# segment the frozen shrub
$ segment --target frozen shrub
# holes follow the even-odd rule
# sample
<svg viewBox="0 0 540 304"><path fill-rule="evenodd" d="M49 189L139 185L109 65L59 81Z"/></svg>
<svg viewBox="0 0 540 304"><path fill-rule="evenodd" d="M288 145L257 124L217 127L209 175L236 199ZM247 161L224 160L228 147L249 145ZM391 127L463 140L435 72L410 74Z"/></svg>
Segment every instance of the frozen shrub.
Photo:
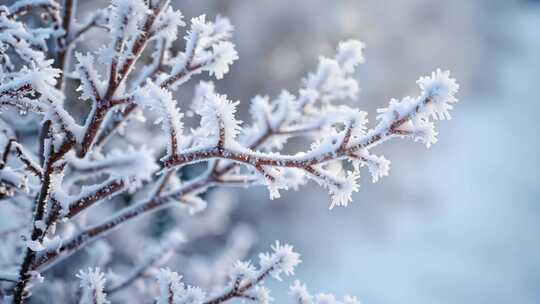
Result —
<svg viewBox="0 0 540 304"><path fill-rule="evenodd" d="M76 297L80 303L110 303L107 297L138 282L144 284L137 292L160 303L220 303L236 298L262 303L273 301L263 280L293 275L301 256L290 246L276 242L270 253L262 253L257 266L248 261L242 262L254 238L250 229L239 225L227 241L226 248L212 263L192 256L185 268L201 279L204 289L184 283L181 275L161 265L194 240L213 233L228 222L229 207L223 203L218 208L208 203L202 194L212 187L266 185L272 199L280 196L280 191L298 188L311 179L327 190L331 196L330 208L350 204L353 192L359 191L360 169L365 165L375 183L388 174L390 161L371 152L372 148L392 138L410 138L429 146L437 141L434 120L448 119L459 87L447 71L438 70L418 80L419 96L391 100L388 106L379 110L376 123L369 127L366 113L340 103L357 97L359 85L352 75L363 61L364 43L352 40L339 43L335 56L321 57L317 67L295 92L283 91L278 97L256 96L251 103L252 120L247 124L237 119L238 102L216 91L213 82L202 82L197 86L191 107L199 119L197 126L187 130L183 124L184 115L172 93L195 75L203 73L220 80L239 57L231 40L233 28L228 19L219 16L213 20L202 15L188 21L165 0L113 0L107 8L93 12L84 24L74 20L76 1L66 0L63 6L52 0L20 0L9 6L0 6L0 105L2 109L3 151L0 166L0 193L4 206L9 203L24 212L16 212L26 224L11 233L22 235L22 242L10 236L2 240L1 296L7 302L22 303L31 296L32 285L43 279L42 272L86 247L94 268L79 272L80 290L70 292L71 281L51 282L49 293L58 299ZM158 241L149 242L147 250L126 274L102 273L98 267L112 262L112 250L121 248L103 240L103 236L136 218L171 205L187 209L185 225L171 230ZM110 145L131 130L125 128L133 117L142 118L152 112L166 141L152 141L152 149L138 144ZM330 294L312 295L297 281L291 288L291 295L297 303L359 303L355 297L347 296L340 301ZM85 215L98 205L122 194L135 202L109 215L101 214L97 222L88 224ZM107 43L87 53L77 50L76 42L94 29L108 35ZM39 136L23 138L12 114L39 120ZM78 99L90 109L82 124L64 106L67 98ZM308 150L290 154L281 151L292 137L304 137L313 143ZM207 169L196 177L182 177L179 170L201 162ZM186 26L183 50L174 53L171 45ZM68 79L79 84L75 93L66 90L64 85ZM40 11L42 19L31 23L25 16ZM134 294L129 302L141 300ZM157 281L146 278L153 273Z"/></svg>

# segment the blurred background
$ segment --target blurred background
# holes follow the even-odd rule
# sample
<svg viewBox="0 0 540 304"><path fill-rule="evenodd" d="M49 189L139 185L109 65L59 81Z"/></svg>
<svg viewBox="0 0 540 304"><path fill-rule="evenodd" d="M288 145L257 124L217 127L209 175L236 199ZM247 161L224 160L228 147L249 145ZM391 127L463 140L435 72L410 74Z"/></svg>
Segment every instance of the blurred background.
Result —
<svg viewBox="0 0 540 304"><path fill-rule="evenodd" d="M383 145L379 151L392 161L391 174L374 185L366 176L350 207L328 210L329 199L325 191L312 184L298 192L287 191L279 200L267 201L266 188L238 192L239 205L234 216L255 226L258 237L256 252L263 250L276 239L292 243L303 255L303 262L297 270L298 277L307 283L310 290L354 294L367 303L540 303L540 244L538 237L540 227L539 136L538 114L540 110L540 2L520 0L449 1L411 0L383 1L372 0L326 1L322 0L210 1L182 1L176 3L188 18L203 13L229 16L234 26L240 59L218 87L232 98L241 100L245 110L251 97L257 93L275 96L283 89L295 90L306 73L314 69L319 55L331 56L339 40L354 38L366 42L366 63L359 68L358 77L362 91L356 103L358 107L369 111L371 121L375 121L374 110L385 105L390 98L417 94L416 79L438 68L449 69L461 84L460 102L452 113L454 120L438 123L439 142L428 150L421 145L399 140ZM286 290L281 282L272 289L278 303L285 303Z"/></svg>
<svg viewBox="0 0 540 304"><path fill-rule="evenodd" d="M283 192L280 199L269 202L267 190L263 187L211 193L211 208L233 208L231 223L245 223L242 235L249 239L258 235L250 255L266 250L276 240L293 244L302 255L303 262L297 270L298 278L306 282L310 291L356 295L367 304L430 303L540 303L540 207L539 118L540 108L540 0L455 0L451 1L409 0L382 1L378 0L261 0L257 1L173 0L173 6L181 10L187 19L202 14L228 16L235 27L234 40L240 57L224 80L216 83L219 92L228 94L230 99L241 100L240 115L247 120L249 101L256 94L276 96L284 89L295 91L307 73L315 69L320 55L332 56L339 40L358 39L366 43L366 63L359 68L358 77L362 91L354 105L369 112L371 122L375 122L375 110L386 105L390 98L418 94L417 79L438 68L451 70L461 87L452 120L438 123L439 141L427 151L423 145L403 140L396 140L377 148L377 154L382 154L392 161L390 175L374 185L365 173L362 186L349 207L328 210L330 200L326 191L311 183L297 191ZM166 210L138 223L138 230L147 232L157 226L173 224L179 219ZM126 239L121 229L108 237L120 244L116 259L138 251L145 243ZM288 282L268 281L277 303L286 303ZM79 1L81 17L107 2L101 1ZM193 87L202 77L179 89L177 98L184 101L193 95ZM203 242L186 251L210 252L214 245ZM227 229L210 216L206 221L215 225L215 233L225 235ZM64 268L53 270L57 276L74 277L75 269ZM101 38L96 35L81 44L94 48ZM237 201L232 206L221 201ZM178 272L188 269L176 266Z"/></svg>

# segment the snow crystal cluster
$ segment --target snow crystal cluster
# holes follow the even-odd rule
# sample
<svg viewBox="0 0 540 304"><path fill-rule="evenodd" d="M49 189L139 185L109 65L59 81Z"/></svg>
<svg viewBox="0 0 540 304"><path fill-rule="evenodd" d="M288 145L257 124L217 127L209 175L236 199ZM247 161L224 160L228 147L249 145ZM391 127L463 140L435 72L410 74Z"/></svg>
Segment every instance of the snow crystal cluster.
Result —
<svg viewBox="0 0 540 304"><path fill-rule="evenodd" d="M106 299L106 295L104 291L106 281L105 276L98 268L93 269L89 268L86 272L82 270L76 275L80 280L80 286L82 290L81 298L79 304L106 304L111 303Z"/></svg>
<svg viewBox="0 0 540 304"><path fill-rule="evenodd" d="M159 297L157 299L157 304L182 303L203 303L205 296L204 292L199 287L186 286L181 282L182 278L178 273L170 271L169 269L160 269L160 270L157 276L157 280L159 285L160 293Z"/></svg>
<svg viewBox="0 0 540 304"><path fill-rule="evenodd" d="M264 185L272 198L279 198L281 190L296 190L310 180L327 189L331 198L330 208L349 205L359 188L360 173L365 165L374 183L389 174L390 162L384 156L372 154L372 148L392 138L410 138L429 147L438 140L434 121L449 119L459 87L448 71L438 70L418 80L419 96L391 100L387 107L379 109L375 124L369 125L367 113L346 104L357 98L361 88L354 75L364 60L364 43L354 40L340 42L334 55L320 58L317 67L305 77L297 91L283 91L275 97L257 94L250 102L251 119L244 123L238 116L240 102L220 93L211 80L197 83L191 104L177 102L175 92L197 74L222 80L238 57L232 39L233 27L227 18L200 16L185 22L183 15L166 0L113 0L104 8L78 15L76 0L23 0L0 6L0 198L6 211L21 225L0 232L6 241L0 242L0 301L21 304L31 297L55 297L54 302L105 303L142 301L162 303L221 303L236 299L269 304L273 299L264 281L293 275L301 256L289 245L276 242L268 253L260 253L258 267L246 260L256 236L249 226L231 221L232 199L218 188ZM298 280L289 290L296 303L360 303L355 297L346 296L341 300L330 294L311 295ZM199 242L219 235L229 230L223 250L204 255L192 254ZM76 264L81 284L48 275L47 269ZM300 138L312 145L304 151L286 152L292 138ZM93 33L101 35L103 45L81 48L79 42ZM177 222L172 226L161 223L169 217ZM167 212L143 217L170 206ZM149 117L160 129L145 123ZM182 269L182 275L170 269Z"/></svg>
<svg viewBox="0 0 540 304"><path fill-rule="evenodd" d="M293 285L290 286L290 295L297 303L302 304L360 304L360 301L356 297L348 295L344 296L342 301L337 300L333 294L323 293L319 293L314 296L308 292L306 285L301 283L300 281L296 280Z"/></svg>

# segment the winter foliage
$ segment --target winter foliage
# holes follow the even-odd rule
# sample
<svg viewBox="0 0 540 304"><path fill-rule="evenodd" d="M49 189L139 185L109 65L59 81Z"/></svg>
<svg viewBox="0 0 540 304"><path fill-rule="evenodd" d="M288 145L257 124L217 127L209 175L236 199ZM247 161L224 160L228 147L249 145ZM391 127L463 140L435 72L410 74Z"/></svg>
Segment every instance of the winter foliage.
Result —
<svg viewBox="0 0 540 304"><path fill-rule="evenodd" d="M284 91L276 97L256 96L251 100L249 123L238 119L239 102L218 92L211 80L197 84L191 105L174 97L178 88L196 75L202 74L209 78L222 79L239 57L232 42L233 27L227 18L218 16L213 20L204 15L184 21L183 15L165 0L112 0L109 7L93 12L84 23L74 18L77 1L67 0L61 5L53 0L23 0L0 8L0 103L3 152L0 167L0 195L3 205L13 206L24 225L3 235L0 280L0 296L5 303L32 302L32 291L36 285L45 284L57 302L75 297L79 303L113 303L126 290L137 284L141 298L160 303L221 303L235 299L269 304L273 299L264 281L293 275L301 260L291 245L276 242L268 253L260 253L257 265L243 260L249 252L254 237L252 231L241 225L233 229L222 252L217 252L213 261L181 255L181 249L229 224L230 207L226 203L212 204L210 188L266 186L271 198L279 198L281 191L299 188L311 179L330 193L330 209L351 204L353 193L359 191L360 170L365 166L374 183L389 174L390 161L370 150L392 138L410 138L429 147L438 140L434 121L449 119L459 86L448 71L438 70L418 80L419 92L417 96L391 100L387 107L379 109L375 124L369 126L367 113L348 106L342 101L356 99L361 89L353 74L364 61L364 43L353 40L341 42L332 57L321 57L315 70L308 74L297 91ZM132 220L171 206L182 210L183 224L162 234L159 241L148 242L147 249L127 270L109 268L115 249L105 237L111 230L128 231ZM80 288L61 288L73 284L48 278L48 271L84 252L89 255L90 267L77 273ZM299 303L360 303L355 297L346 296L341 300L330 294L311 295L304 284L297 281L289 288L292 301ZM144 117L152 118L161 128L152 132L145 145L130 141L127 135ZM87 52L78 49L77 42L90 31L100 31L107 36L107 43ZM285 152L288 140L300 137L311 144L307 150L291 153ZM65 106L68 100L76 100L89 111L81 121ZM14 120L23 119L40 123L34 135L26 135ZM179 274L164 265L178 256L184 257L186 274ZM188 128L184 126L188 106L196 122ZM199 166L207 168L194 177L184 173ZM41 20L32 23L26 18L40 12ZM68 90L66 82L76 82L75 92ZM184 46L176 52L175 42Z"/></svg>

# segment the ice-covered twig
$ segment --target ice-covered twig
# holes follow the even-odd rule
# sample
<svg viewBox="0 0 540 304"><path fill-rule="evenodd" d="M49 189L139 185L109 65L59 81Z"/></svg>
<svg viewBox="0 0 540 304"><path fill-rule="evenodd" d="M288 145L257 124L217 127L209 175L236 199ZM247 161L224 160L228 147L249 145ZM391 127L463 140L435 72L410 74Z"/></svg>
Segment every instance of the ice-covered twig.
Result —
<svg viewBox="0 0 540 304"><path fill-rule="evenodd" d="M13 149L17 157L24 165L26 170L30 173L36 176L41 178L43 173L40 165L36 163L22 145L18 143L15 139L9 139L2 156L2 161L0 164L0 169L4 168L7 162L8 157L11 150Z"/></svg>
<svg viewBox="0 0 540 304"><path fill-rule="evenodd" d="M205 296L204 292L199 287L187 286L182 282L182 278L179 274L168 269L161 269L157 276L157 280L160 287L160 294L157 300L157 304L201 303Z"/></svg>
<svg viewBox="0 0 540 304"><path fill-rule="evenodd" d="M314 296L308 291L306 285L299 282L299 280L296 280L293 285L290 286L290 295L295 301L295 303L302 304L360 304L360 301L356 297L348 295L344 296L342 301L337 300L333 294L323 293L319 293Z"/></svg>
<svg viewBox="0 0 540 304"><path fill-rule="evenodd" d="M225 186L244 187L260 184L268 186L272 198L278 197L282 189L296 189L310 179L327 188L333 198L330 207L348 205L359 186L360 167L366 166L374 183L389 173L389 161L381 155L372 154L371 148L395 137L408 137L429 146L437 141L434 120L449 119L458 86L448 73L438 70L418 81L421 91L418 97L390 101L388 107L380 110L375 125L368 127L366 113L338 103L356 98L360 88L354 77L355 68L363 62L363 43L352 40L339 43L335 57L322 57L315 71L309 74L297 92L284 91L275 98L260 96L253 98L250 112L253 119L249 126L238 120L235 113L239 103L217 93L212 83L200 83L191 107L200 119L200 125L188 130L184 129L182 108L173 97L173 92L193 76L204 72L220 80L238 57L231 39L232 27L227 18L217 17L211 22L204 15L191 19L185 38L185 48L174 54L172 46L184 22L182 14L170 7L167 0L113 0L109 7L94 14L83 25L75 21L77 0L66 0L62 6L51 0L24 0L0 8L0 106L39 115L42 119L38 147L23 146L27 141L8 141L0 167L1 195L15 201L23 200L34 208L29 231L22 248L13 247L14 252L23 252L14 294L14 302L20 304L29 294L31 280L36 274L133 219L174 204L188 207L190 214L202 211L207 205L203 194L211 187ZM267 303L271 298L261 281L269 275L290 274L298 261L284 257L292 257L292 248L276 244L273 254L261 255L261 267L257 270L247 263L238 263L230 286L207 301L237 298ZM156 165L156 155L144 148L129 149L120 142L108 142L118 150L111 152L107 143L135 112L141 118L147 110L155 111L167 140L166 146L161 147L161 139L151 142L166 150L160 166ZM125 191L143 189L145 193L125 195L135 199L116 213L85 226L84 219L75 217L103 201ZM181 284L179 276L170 271L162 271L162 301L203 301L204 293ZM68 64L76 39L95 26L106 27L109 40L102 49L76 54L75 72ZM63 88L65 74L79 82L78 98L88 103L89 113L81 127L63 103L72 99ZM148 258L116 285L111 286L112 291L128 286L155 263ZM291 137L302 137L312 143L310 148L292 155L283 151ZM205 227L204 217L199 217L197 237L215 230L224 220L218 218L211 226ZM103 284L99 270L80 274L86 278L93 277L95 295ZM185 173L184 167L203 162L207 168L196 177ZM19 16L33 13L34 7L44 12L41 19L32 24ZM322 294L313 297L312 301L338 303L332 296ZM15 168L11 158L7 164L9 154L14 154L23 165ZM213 266L220 267L231 256L226 255ZM54 228L59 219L65 219L58 233ZM154 258L170 251L161 247ZM152 58L149 66L143 61L147 55ZM97 214L108 208L92 208ZM105 69L96 68L99 62Z"/></svg>
<svg viewBox="0 0 540 304"><path fill-rule="evenodd" d="M56 17L60 8L59 4L52 0L20 0L9 6L9 17L13 18L21 16L27 13L31 10L35 8L39 8L43 9L51 15L51 17Z"/></svg>
<svg viewBox="0 0 540 304"><path fill-rule="evenodd" d="M191 28L186 37L186 48L175 57L169 60L165 60L165 54L170 46L168 42L162 42L160 49L158 51L157 61L153 64L153 68L147 70L140 79L145 80L152 77L161 71L166 77L155 83L162 89L175 89L180 85L186 82L194 75L199 74L205 71L219 79L229 71L229 67L238 57L233 45L229 41L233 29L228 19L220 17L213 22L206 21L206 17L203 15L191 20ZM121 112L120 117L113 121L112 126L105 129L105 137L108 137L122 125L129 115L135 111L138 103L131 103ZM119 104L132 102L137 98L137 94L132 93L112 102ZM136 85L142 85L141 80ZM167 67L168 71L163 70Z"/></svg>
<svg viewBox="0 0 540 304"><path fill-rule="evenodd" d="M266 289L261 290L259 285L267 276L271 276L278 280L281 280L281 275L289 276L294 274L295 267L301 262L299 254L293 251L292 246L286 244L282 246L278 241L272 247L272 253L262 253L259 255L260 263L260 269L255 269L250 262L237 262L234 267L231 274L231 283L229 287L204 301L205 304L216 304L225 302L233 298L246 298L263 303L266 303L269 296ZM252 292L254 288L256 292Z"/></svg>
<svg viewBox="0 0 540 304"><path fill-rule="evenodd" d="M390 110L383 111L378 125L360 138L354 139L343 152L338 151L342 145L340 141L336 141L331 150L321 152L315 149L312 155L308 154L297 156L280 156L276 157L262 153L248 151L243 154L224 154L217 149L208 149L209 154L201 154L201 159L193 158L198 161L224 155L226 159L230 159L250 165L254 164L273 165L280 167L286 166L303 168L307 163L307 167L338 158L346 158L357 159L357 155L364 153L364 148L368 148L391 137L400 136L419 136L411 134L405 135L400 131L411 122L411 118L420 117L425 120L428 115L432 115L437 108L431 104L436 102L439 107L444 104L444 100L455 102L454 95L457 89L455 82L448 77L448 73L438 71L431 77L423 79L422 95L413 103L407 99L401 103L391 103ZM147 212L156 210L164 206L169 202L171 197L179 198L194 191L200 191L215 183L214 175L202 177L187 183L179 189L162 197L155 197L120 212L112 218L85 230L78 236L70 240L60 249L60 253L69 252L75 250L89 241L113 228L125 221L129 220ZM350 198L350 191L335 197L336 203L345 204ZM51 258L56 257L59 253L51 253L38 259L36 266L42 265ZM223 173L229 171L232 167L225 167ZM386 172L387 164L380 169ZM241 157L248 155L247 159ZM195 156L197 151L192 151Z"/></svg>
<svg viewBox="0 0 540 304"><path fill-rule="evenodd" d="M82 304L106 304L110 303L106 298L106 293L104 292L105 282L105 275L101 272L99 268L91 269L90 267L87 272L81 270L77 276L81 281L80 286L82 289L82 294L79 303Z"/></svg>
<svg viewBox="0 0 540 304"><path fill-rule="evenodd" d="M355 181L358 175L348 174L341 179L317 167L329 162L345 159L356 161L363 158L357 156L373 147L393 137L411 137L415 140L423 141L428 147L435 141L433 126L430 117L438 119L450 119L448 111L457 100L454 96L458 88L454 80L449 77L449 73L438 70L429 77L421 78L418 82L422 90L421 95L416 98L405 98L401 101L392 100L388 108L380 109L379 122L372 130L352 133L355 127L349 126L343 131L332 134L317 144L309 151L291 155L260 152L241 146L236 139L239 122L234 119L235 105L218 95L210 95L200 111L202 117L201 128L205 133L197 134L206 140L197 146L183 150L177 154L168 156L163 162L165 167L177 167L212 159L226 159L252 167L263 175L271 186L277 178L269 169L285 167L304 171L308 177L314 178L320 183L329 188L333 198L333 204L344 205L351 200L350 194L358 188ZM374 176L386 175L383 173L375 172Z"/></svg>
<svg viewBox="0 0 540 304"><path fill-rule="evenodd" d="M446 109L446 102L455 102L454 95L457 89L455 82L448 77L448 73L438 71L430 77L422 79L422 95L412 102L411 99L406 99L402 102L394 102L390 104L389 110L384 110L379 118L379 124L359 138L353 139L344 151L342 142L336 140L335 144L329 146L329 150L316 149L308 154L292 156L267 154L248 150L238 151L212 148L200 151L194 150L189 154L185 153L178 157L180 164L184 159L190 162L219 157L232 160L254 166L259 165L281 167L290 167L304 169L313 176L317 177L313 170L313 166L325 162L336 159L349 157L355 161L365 150L391 137L402 136L419 136L427 133L412 133L404 135L402 131L416 119L426 120L429 115L436 115L438 107ZM121 212L110 220L89 228L78 237L73 239L60 250L73 249L81 245L79 240L89 240L89 236L99 235L124 221L161 207L170 200L165 197L154 198ZM203 189L211 185L213 181L211 175L188 183L174 193L167 194L171 197L180 197L193 191ZM355 189L352 183L350 188L340 188L348 193L333 192L335 204L346 204L350 199L351 190ZM340 190L339 183L332 185L326 182L333 191ZM387 172L387 163L379 169ZM350 180L345 180L346 184Z"/></svg>

